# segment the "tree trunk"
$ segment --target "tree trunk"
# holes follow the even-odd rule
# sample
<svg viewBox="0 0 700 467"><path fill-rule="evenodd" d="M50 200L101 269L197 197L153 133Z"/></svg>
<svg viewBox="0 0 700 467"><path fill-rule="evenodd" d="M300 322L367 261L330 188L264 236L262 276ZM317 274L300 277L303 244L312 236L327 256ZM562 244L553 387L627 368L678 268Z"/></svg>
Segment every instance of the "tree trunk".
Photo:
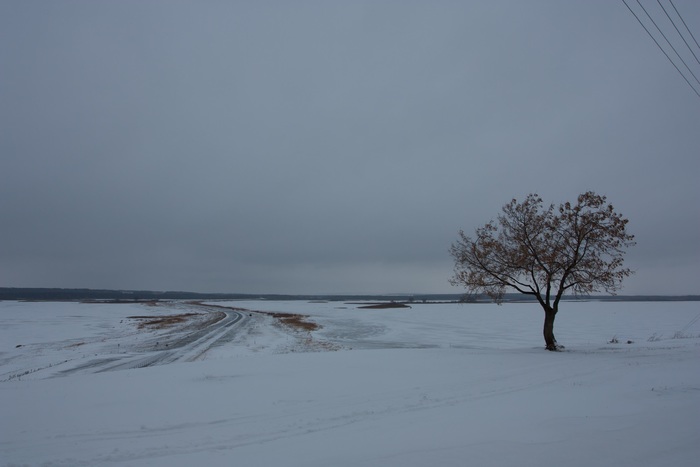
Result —
<svg viewBox="0 0 700 467"><path fill-rule="evenodd" d="M554 322L556 314L556 310L549 306L544 307L545 312L545 316L543 332L544 337L546 345L546 349L552 351L556 351L560 349L554 336L553 330L554 328Z"/></svg>

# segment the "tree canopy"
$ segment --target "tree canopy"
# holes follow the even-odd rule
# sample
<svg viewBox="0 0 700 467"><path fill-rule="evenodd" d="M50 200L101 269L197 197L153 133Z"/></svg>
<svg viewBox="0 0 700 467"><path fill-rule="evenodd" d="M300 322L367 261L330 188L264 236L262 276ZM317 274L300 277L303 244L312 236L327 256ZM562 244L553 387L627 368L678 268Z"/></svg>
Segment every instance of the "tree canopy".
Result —
<svg viewBox="0 0 700 467"><path fill-rule="evenodd" d="M499 303L510 287L521 293L534 296L545 311L545 339L547 348L554 351L559 347L553 334L553 323L561 298L565 293L586 294L601 290L613 294L619 289L624 278L632 274L630 269L623 267L625 249L634 245L634 236L627 233L628 220L614 210L605 197L590 191L578 196L576 204L567 202L556 207L552 204L546 207L538 194L529 194L522 203L514 199L503 208L496 221L492 221L477 229L473 238L460 231L458 241L451 246L450 252L455 262L454 274L450 281L454 285L464 286L470 293L484 293Z"/></svg>

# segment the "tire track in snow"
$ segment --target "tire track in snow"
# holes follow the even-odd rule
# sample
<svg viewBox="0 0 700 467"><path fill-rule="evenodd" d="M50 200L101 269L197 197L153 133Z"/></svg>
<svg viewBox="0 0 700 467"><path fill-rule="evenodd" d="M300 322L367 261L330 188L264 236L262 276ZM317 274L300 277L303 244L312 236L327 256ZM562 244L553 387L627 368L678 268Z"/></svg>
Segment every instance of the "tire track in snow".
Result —
<svg viewBox="0 0 700 467"><path fill-rule="evenodd" d="M180 361L191 362L202 358L210 348L220 341L227 339L238 329L236 325L245 323L245 314L239 311L222 307L210 307L206 305L190 301L187 306L190 311L192 307L198 308L208 314L215 313L223 313L223 317L192 332L189 325L175 331L176 338L172 338L164 347L159 345L159 340L155 345L163 348L148 351L147 356L142 354L95 360L75 368L64 370L59 374L64 376L78 372L89 371L97 373L127 369L142 368L173 363Z"/></svg>

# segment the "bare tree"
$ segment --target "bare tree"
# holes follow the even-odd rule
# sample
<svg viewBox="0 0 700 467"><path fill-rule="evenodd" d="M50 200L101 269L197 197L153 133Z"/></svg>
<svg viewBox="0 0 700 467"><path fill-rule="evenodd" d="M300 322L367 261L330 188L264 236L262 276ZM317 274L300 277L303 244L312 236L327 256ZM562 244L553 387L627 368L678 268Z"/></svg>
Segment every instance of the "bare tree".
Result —
<svg viewBox="0 0 700 467"><path fill-rule="evenodd" d="M542 199L536 194L530 194L521 204L514 199L504 207L496 222L492 221L477 229L473 240L460 231L458 241L451 246L450 252L455 261L454 275L450 280L451 284L464 286L471 293L484 293L500 304L508 288L535 297L545 311L543 334L547 350L561 350L554 336L554 321L562 297L566 292L586 295L600 290L613 294L618 290L623 279L634 272L622 266L625 248L635 245L634 236L627 233L626 228L628 221L615 211L612 205L606 203L606 198L590 191L579 195L576 205L566 202L555 209L554 204L544 208Z"/></svg>

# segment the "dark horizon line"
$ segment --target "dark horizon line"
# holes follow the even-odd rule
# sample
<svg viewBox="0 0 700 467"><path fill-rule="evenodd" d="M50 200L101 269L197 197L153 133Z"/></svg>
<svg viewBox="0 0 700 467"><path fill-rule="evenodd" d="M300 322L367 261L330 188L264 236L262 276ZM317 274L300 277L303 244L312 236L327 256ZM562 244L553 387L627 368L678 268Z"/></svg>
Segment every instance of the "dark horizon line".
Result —
<svg viewBox="0 0 700 467"><path fill-rule="evenodd" d="M171 300L234 299L303 300L326 300L331 301L354 300L408 301L491 302L487 296L482 294L474 296L463 293L410 293L388 294L307 294L251 293L215 293L180 291L161 291L139 290L71 288L7 287L0 287L0 300L34 300L38 301L77 300L147 301L152 300ZM635 295L603 295L571 296L563 297L567 300L587 300L591 299L609 301L700 301L700 295L692 295L637 294ZM503 301L534 301L534 297L518 293L507 293Z"/></svg>

